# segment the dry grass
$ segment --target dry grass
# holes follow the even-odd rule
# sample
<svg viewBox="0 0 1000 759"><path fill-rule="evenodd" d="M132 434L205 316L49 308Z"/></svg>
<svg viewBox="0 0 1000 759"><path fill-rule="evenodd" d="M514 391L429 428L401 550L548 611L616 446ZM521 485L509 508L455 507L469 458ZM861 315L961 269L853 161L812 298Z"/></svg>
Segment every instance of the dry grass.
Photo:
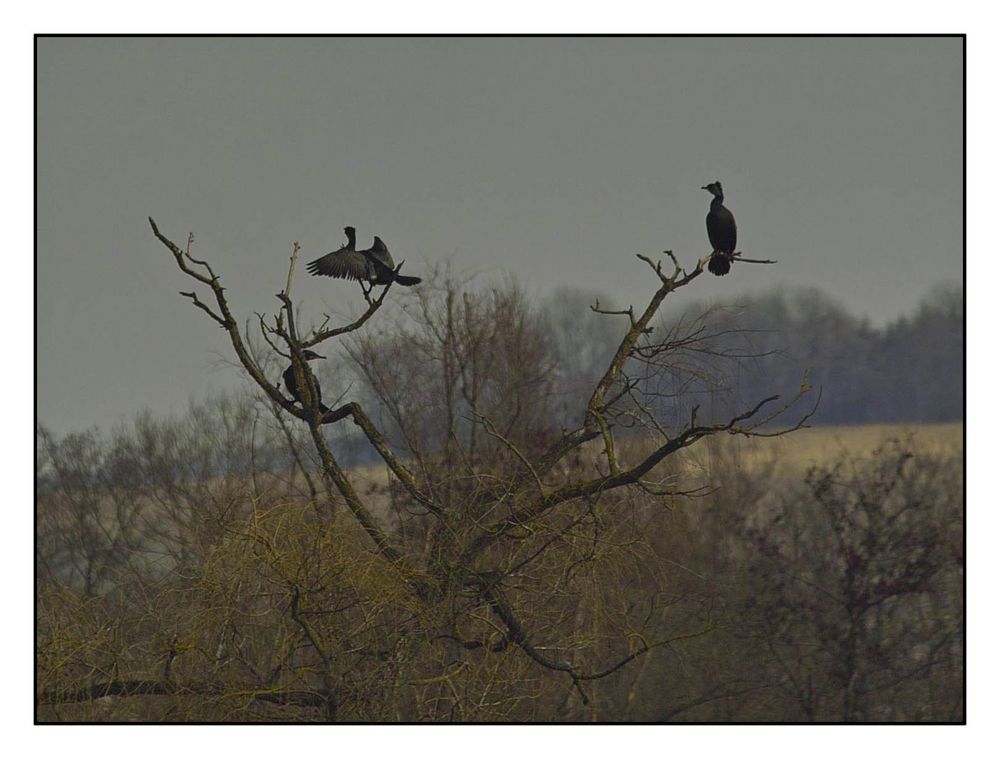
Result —
<svg viewBox="0 0 1000 759"><path fill-rule="evenodd" d="M661 463L651 473L650 479L670 483L682 490L696 488L707 484L718 486L728 481L732 484L757 475L778 476L799 481L810 467L829 463L843 457L861 459L869 457L890 439L904 440L913 452L948 458L961 457L963 450L963 423L943 424L895 424L836 426L811 428L776 437L751 437L718 435L699 442ZM648 454L654 444L653 439L635 439L620 442L623 461L634 461ZM589 451L595 465L599 466L603 457L599 445Z"/></svg>
<svg viewBox="0 0 1000 759"><path fill-rule="evenodd" d="M945 456L962 456L964 423L957 422L936 424L882 424L814 427L777 437L747 438L736 436L717 436L710 441L735 460L740 468L754 471L777 464L780 468L789 472L803 472L811 466L829 462L845 455L854 458L862 458L870 455L888 440L895 439L911 441L916 453ZM392 476L384 465L372 465L353 468L352 475L360 489L385 487ZM719 452L703 441L681 454L687 471L704 469L711 454ZM650 445L631 440L619 442L627 457L645 451ZM596 465L603 464L601 446L594 442L587 450Z"/></svg>
<svg viewBox="0 0 1000 759"><path fill-rule="evenodd" d="M911 440L916 452L931 455L949 456L962 454L964 425L960 422L943 424L884 424L820 427L801 430L786 436L733 441L738 447L743 467L754 468L776 459L785 467L804 470L810 466L827 462L842 456L864 457L869 455L889 439Z"/></svg>
<svg viewBox="0 0 1000 759"><path fill-rule="evenodd" d="M910 441L913 452L945 457L962 456L964 424L962 422L939 424L882 424L816 427L801 430L779 437L747 438L740 436L719 435L702 441L663 462L655 468L648 479L672 483L681 490L707 485L719 485L741 472L746 477L767 473L800 480L810 466L829 463L845 455L854 458L866 458L887 441L893 439ZM395 519L389 507L388 487L394 478L384 464L354 466L350 472L352 482L377 518L388 524ZM633 463L649 453L655 442L652 438L634 438L619 439L619 452L623 461ZM606 467L601 441L595 441L582 447L585 474L593 476ZM289 483L259 474L257 484L265 494L270 488L282 489ZM297 476L294 482L305 492L305 482Z"/></svg>

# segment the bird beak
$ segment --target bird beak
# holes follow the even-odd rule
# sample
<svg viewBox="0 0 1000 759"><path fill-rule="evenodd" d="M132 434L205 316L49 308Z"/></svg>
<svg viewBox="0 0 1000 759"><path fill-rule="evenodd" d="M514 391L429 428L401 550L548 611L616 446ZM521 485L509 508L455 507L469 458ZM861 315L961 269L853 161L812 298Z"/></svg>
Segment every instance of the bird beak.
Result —
<svg viewBox="0 0 1000 759"><path fill-rule="evenodd" d="M709 190L709 186L702 186L701 189L705 190Z"/></svg>

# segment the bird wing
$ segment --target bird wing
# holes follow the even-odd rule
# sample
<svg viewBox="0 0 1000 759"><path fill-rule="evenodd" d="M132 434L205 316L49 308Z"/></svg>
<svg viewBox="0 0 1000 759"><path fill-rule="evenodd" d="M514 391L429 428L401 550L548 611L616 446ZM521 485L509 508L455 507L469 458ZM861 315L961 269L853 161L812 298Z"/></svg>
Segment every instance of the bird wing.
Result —
<svg viewBox="0 0 1000 759"><path fill-rule="evenodd" d="M371 275L370 266L363 252L351 250L346 246L327 254L307 264L307 269L311 275L320 275L353 280L368 280Z"/></svg>
<svg viewBox="0 0 1000 759"><path fill-rule="evenodd" d="M394 269L395 265L392 257L383 241L376 236L372 247L369 251L374 259L390 269Z"/></svg>

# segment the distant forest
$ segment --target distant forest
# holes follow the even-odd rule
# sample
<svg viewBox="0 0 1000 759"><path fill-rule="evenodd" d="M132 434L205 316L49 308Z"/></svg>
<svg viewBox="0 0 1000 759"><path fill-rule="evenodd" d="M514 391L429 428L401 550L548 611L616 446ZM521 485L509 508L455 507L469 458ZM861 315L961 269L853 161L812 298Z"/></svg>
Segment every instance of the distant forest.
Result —
<svg viewBox="0 0 1000 759"><path fill-rule="evenodd" d="M812 423L830 425L872 423L945 422L963 419L964 404L964 296L960 284L943 283L934 288L914 312L877 329L866 320L850 314L830 296L816 289L788 289L746 298L743 307L722 310L708 319L716 328L744 332L747 353L768 354L744 363L734 385L743 398L762 397L775 392L786 394L798 388L806 371L810 385L822 388L822 398Z"/></svg>
<svg viewBox="0 0 1000 759"><path fill-rule="evenodd" d="M696 404L701 418L720 418L748 403L775 394L791 398L804 382L822 392L811 425L942 422L962 420L964 405L964 293L959 283L942 283L933 288L913 312L879 328L850 313L831 296L813 288L781 288L742 297L727 305L698 303L664 311L649 340L676 335L676 348L669 363L647 377L639 372L634 379L645 391L650 407L661 418L681 424ZM554 425L572 428L595 380L604 371L627 323L627 314L597 314L591 306L607 311L623 309L595 292L564 288L533 302L521 285L511 279L466 290L465 298L478 298L483 309L487 302L519 302L533 340L511 345L492 344L497 337L481 336L489 353L535 367L533 391L548 398L541 406ZM340 356L334 348L326 351L330 359L315 366L327 402L357 400L378 414L386 408L362 370L362 351L390 353L404 396L425 392L440 380L408 326L407 317L399 310L368 330L365 344L345 342ZM185 427L238 426L255 418L252 399L236 394L193 403L184 419L155 421L147 412L138 415L135 428L171 437ZM345 462L351 465L374 462L374 453L357 432L341 427L333 437ZM258 463L285 466L287 455L280 437ZM493 366L499 382L520 382L514 370ZM402 432L388 422L385 432L393 445L403 446ZM434 437L434 413L430 413L429 426L420 433ZM284 365L271 364L276 385ZM257 445L269 446L258 436Z"/></svg>
<svg viewBox="0 0 1000 759"><path fill-rule="evenodd" d="M723 414L746 401L778 393L789 397L806 381L823 394L811 423L830 425L955 421L963 418L964 401L964 295L959 283L941 283L930 291L914 312L880 328L850 313L832 297L815 288L784 288L746 296L727 306L701 304L665 311L657 330L675 330L679 340L693 334L686 360L678 364L674 386L661 399L665 405L678 405L680 415L694 402ZM606 364L620 325L588 310L596 296L562 289L546 303L545 314L552 324L564 388L585 387ZM600 304L606 311L619 307Z"/></svg>

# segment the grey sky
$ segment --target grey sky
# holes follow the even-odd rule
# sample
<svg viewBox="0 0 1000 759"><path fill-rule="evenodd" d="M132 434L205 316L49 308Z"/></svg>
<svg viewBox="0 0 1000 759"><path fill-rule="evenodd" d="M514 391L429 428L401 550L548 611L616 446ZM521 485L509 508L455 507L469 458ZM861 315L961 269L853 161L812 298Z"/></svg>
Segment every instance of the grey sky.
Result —
<svg viewBox="0 0 1000 759"><path fill-rule="evenodd" d="M148 214L178 243L194 231L197 256L211 259L241 317L275 308L294 240L306 261L343 243L342 226L353 223L364 246L378 233L411 274L422 274L427 263L448 258L460 269L516 273L539 295L560 284L605 291L621 302L640 303L655 288L647 269L632 256L672 248L687 265L708 251L703 221L710 198L699 186L722 180L746 256L778 258L778 267L737 266L728 278L703 278L680 297L727 299L779 283L816 285L879 325L913 308L935 282L962 277L962 44L960 39L617 38L497 39L42 39L38 41L37 303L39 420L59 431L111 425L147 406L157 413L182 409L187 400L235 383L236 371L217 368L217 354L229 357L224 333L176 293L192 286L149 232ZM310 312L356 309L361 299L354 284L305 277L300 270L294 293Z"/></svg>

